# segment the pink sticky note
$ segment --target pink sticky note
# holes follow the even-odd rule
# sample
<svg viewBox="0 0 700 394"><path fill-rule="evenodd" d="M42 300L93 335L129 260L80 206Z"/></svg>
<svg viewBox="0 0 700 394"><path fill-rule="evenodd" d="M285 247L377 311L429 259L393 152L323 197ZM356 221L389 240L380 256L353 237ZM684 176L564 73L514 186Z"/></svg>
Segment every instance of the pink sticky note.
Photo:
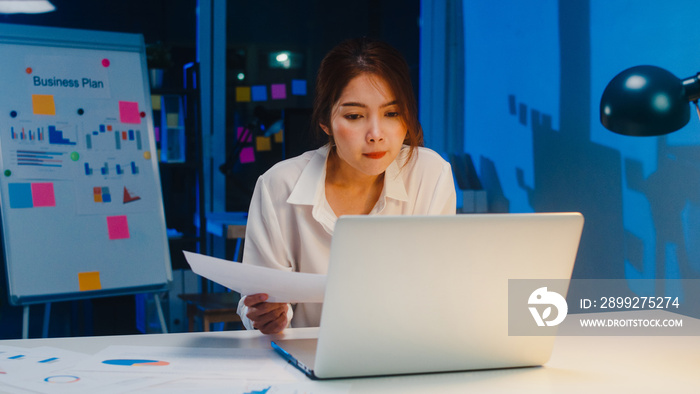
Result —
<svg viewBox="0 0 700 394"><path fill-rule="evenodd" d="M253 147L245 147L241 150L240 155L240 162L243 163L250 163L255 161L255 156Z"/></svg>
<svg viewBox="0 0 700 394"><path fill-rule="evenodd" d="M34 207L55 207L56 205L53 183L32 183L31 186L32 194L32 198Z"/></svg>
<svg viewBox="0 0 700 394"><path fill-rule="evenodd" d="M111 240L122 239L126 239L130 238L129 230L128 226L127 217L128 216L123 215L119 216L108 216L107 220L109 239Z"/></svg>
<svg viewBox="0 0 700 394"><path fill-rule="evenodd" d="M252 142L252 132L251 132L247 130L243 127L238 127L237 130L237 140L241 142ZM242 138L246 137L245 138L245 139Z"/></svg>
<svg viewBox="0 0 700 394"><path fill-rule="evenodd" d="M271 87L271 98L274 99L286 99L286 84L272 84Z"/></svg>
<svg viewBox="0 0 700 394"><path fill-rule="evenodd" d="M141 117L139 112L138 103L134 102L120 101L119 104L120 121L123 123L136 124L141 124Z"/></svg>

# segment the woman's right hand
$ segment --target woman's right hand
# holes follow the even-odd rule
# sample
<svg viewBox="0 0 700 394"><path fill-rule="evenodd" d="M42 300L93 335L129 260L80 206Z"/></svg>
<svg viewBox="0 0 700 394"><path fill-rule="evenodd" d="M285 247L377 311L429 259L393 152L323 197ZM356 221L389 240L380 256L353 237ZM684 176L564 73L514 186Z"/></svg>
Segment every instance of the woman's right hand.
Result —
<svg viewBox="0 0 700 394"><path fill-rule="evenodd" d="M254 329L258 329L265 334L276 334L282 331L288 324L287 317L288 303L272 303L266 302L269 295L262 293L246 296L243 303L248 309L246 316L252 321Z"/></svg>

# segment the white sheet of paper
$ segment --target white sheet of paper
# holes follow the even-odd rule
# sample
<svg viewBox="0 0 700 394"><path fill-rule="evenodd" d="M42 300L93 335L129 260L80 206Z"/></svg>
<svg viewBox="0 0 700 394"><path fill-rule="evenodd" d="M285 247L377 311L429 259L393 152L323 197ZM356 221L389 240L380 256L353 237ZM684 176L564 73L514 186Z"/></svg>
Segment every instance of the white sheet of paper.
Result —
<svg viewBox="0 0 700 394"><path fill-rule="evenodd" d="M265 293L269 295L268 302L305 303L318 303L323 302L326 283L326 275L285 271L248 265L185 251L183 252L190 266L195 273L244 295L248 295L260 293Z"/></svg>

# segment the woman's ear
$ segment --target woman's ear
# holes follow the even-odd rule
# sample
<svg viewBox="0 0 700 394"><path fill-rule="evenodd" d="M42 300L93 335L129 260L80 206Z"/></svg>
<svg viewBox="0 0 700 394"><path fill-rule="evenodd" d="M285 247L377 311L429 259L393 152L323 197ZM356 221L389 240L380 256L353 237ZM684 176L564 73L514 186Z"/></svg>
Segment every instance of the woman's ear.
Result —
<svg viewBox="0 0 700 394"><path fill-rule="evenodd" d="M326 126L322 124L319 124L319 125L324 132L328 135L330 136L332 135L329 128Z"/></svg>

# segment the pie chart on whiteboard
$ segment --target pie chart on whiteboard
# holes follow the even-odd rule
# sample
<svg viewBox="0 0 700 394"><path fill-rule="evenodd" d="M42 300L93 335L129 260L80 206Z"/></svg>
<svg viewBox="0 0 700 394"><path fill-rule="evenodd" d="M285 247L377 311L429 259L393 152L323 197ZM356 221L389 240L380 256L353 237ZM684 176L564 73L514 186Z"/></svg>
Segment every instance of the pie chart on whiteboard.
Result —
<svg viewBox="0 0 700 394"><path fill-rule="evenodd" d="M166 361L153 360L149 359L110 359L102 361L103 364L111 365L124 366L140 367L145 366L166 366L171 364Z"/></svg>

